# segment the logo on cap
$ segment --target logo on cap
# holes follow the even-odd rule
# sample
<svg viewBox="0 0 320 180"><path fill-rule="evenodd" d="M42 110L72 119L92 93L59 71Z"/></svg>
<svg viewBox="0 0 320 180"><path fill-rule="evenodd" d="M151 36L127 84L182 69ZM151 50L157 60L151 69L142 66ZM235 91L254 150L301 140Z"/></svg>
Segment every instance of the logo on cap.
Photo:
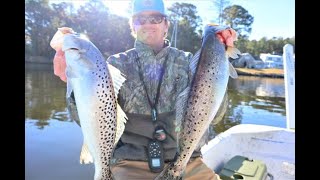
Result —
<svg viewBox="0 0 320 180"><path fill-rule="evenodd" d="M141 3L146 7L152 7L153 5L153 1L151 0L145 0Z"/></svg>

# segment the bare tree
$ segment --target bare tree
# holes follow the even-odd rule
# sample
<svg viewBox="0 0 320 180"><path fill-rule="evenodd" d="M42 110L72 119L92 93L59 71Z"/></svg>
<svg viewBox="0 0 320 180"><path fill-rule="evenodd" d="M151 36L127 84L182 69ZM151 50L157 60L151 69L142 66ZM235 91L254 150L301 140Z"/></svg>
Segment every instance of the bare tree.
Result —
<svg viewBox="0 0 320 180"><path fill-rule="evenodd" d="M213 2L215 6L218 11L218 14L217 21L220 26L223 22L224 21L222 16L224 8L228 6L230 3L230 1L228 0L213 0Z"/></svg>

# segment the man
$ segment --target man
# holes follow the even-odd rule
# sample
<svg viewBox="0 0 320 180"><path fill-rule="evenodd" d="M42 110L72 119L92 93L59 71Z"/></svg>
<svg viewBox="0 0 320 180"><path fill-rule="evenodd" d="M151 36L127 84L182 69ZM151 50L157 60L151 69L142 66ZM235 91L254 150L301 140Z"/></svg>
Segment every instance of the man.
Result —
<svg viewBox="0 0 320 180"><path fill-rule="evenodd" d="M177 97L191 82L193 75L189 68L189 64L192 54L172 47L166 38L170 24L164 10L164 5L162 0L134 0L130 24L133 36L136 38L134 48L129 50L109 57L107 61L111 64L116 67L126 76L126 80L119 93L119 104L126 113L128 120L126 124L125 130L114 152L112 171L113 176L117 180L138 179L154 179L162 169L164 165L173 161L177 150L177 140L175 116L175 104ZM187 166L185 177L186 180L211 179L221 179L217 175L202 162L200 149L197 149L193 154ZM153 154L153 144L156 149L159 154Z"/></svg>

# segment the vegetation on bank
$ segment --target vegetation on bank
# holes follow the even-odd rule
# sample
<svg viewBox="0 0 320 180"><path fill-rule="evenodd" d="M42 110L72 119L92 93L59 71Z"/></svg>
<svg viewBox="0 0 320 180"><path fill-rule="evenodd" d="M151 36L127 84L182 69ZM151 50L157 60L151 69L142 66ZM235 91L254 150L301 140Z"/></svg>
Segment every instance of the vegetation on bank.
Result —
<svg viewBox="0 0 320 180"><path fill-rule="evenodd" d="M236 70L238 74L239 75L256 76L267 77L280 78L284 78L284 70L282 69L276 69L272 68L268 69L256 69L240 68L236 68Z"/></svg>
<svg viewBox="0 0 320 180"><path fill-rule="evenodd" d="M284 78L283 69L257 69L239 68L235 68L238 74L238 75L253 76L268 77L279 78ZM25 62L28 63L40 64L44 64L53 65L53 59L46 58L42 57L28 57L30 58L26 58Z"/></svg>

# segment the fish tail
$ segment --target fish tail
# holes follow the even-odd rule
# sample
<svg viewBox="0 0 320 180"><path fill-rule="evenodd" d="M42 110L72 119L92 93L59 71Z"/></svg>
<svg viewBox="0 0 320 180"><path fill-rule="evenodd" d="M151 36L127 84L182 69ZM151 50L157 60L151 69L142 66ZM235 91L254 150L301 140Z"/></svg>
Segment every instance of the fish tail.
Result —
<svg viewBox="0 0 320 180"><path fill-rule="evenodd" d="M230 77L234 79L238 78L238 74L236 70L230 62L229 63L229 73Z"/></svg>

